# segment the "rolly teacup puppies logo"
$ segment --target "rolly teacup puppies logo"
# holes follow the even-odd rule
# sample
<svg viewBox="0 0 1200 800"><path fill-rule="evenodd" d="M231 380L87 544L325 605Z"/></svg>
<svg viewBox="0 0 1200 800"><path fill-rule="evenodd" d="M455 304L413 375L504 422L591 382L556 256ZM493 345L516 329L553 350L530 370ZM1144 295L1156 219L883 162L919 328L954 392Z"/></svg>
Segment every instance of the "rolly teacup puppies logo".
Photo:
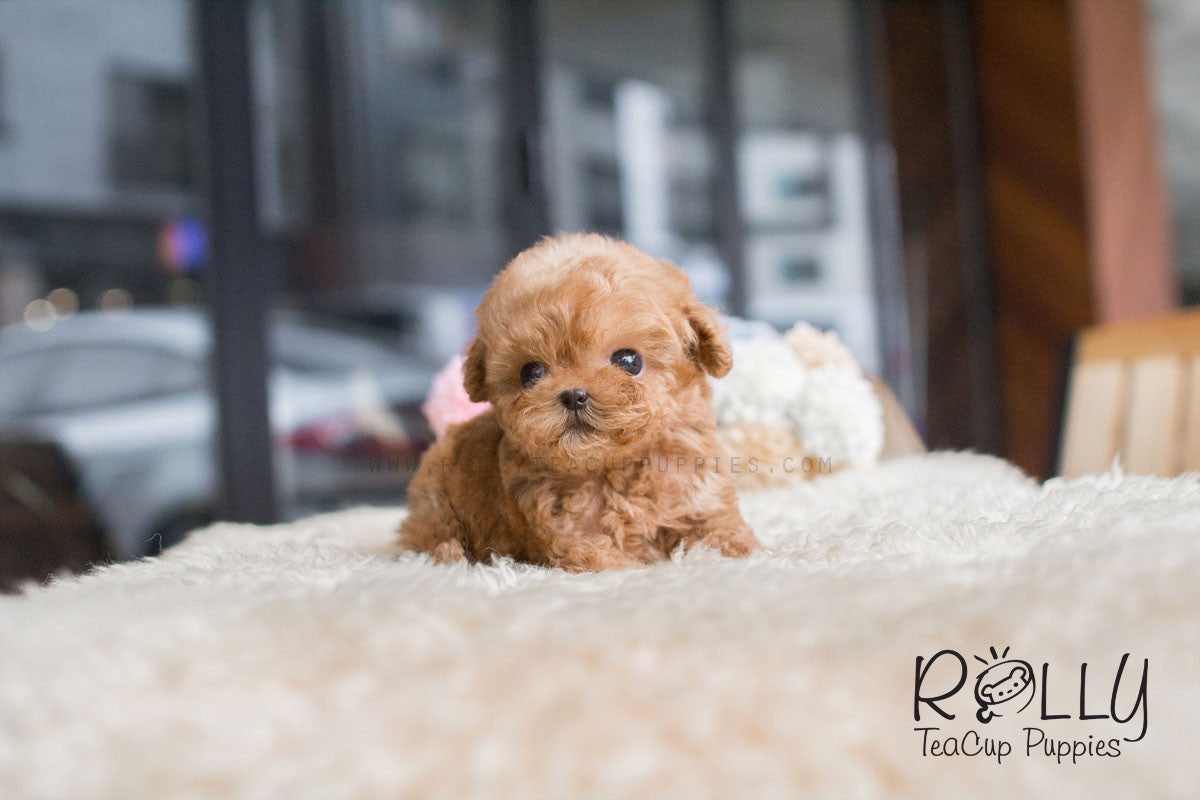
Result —
<svg viewBox="0 0 1200 800"><path fill-rule="evenodd" d="M1142 659L1140 681L1128 652L1109 670L1094 668L1089 682L1089 663L1080 663L1077 684L1070 670L1065 678L1046 661L1036 670L1031 661L1009 656L1009 647L1000 652L994 646L987 650L989 657L973 656L983 666L977 669L969 708L977 722L985 726L1001 718L1022 718L1010 725L1014 733L1019 723L1026 757L1046 756L1062 764L1094 757L1120 757L1124 744L1142 741L1148 730L1148 659ZM945 720L955 720L962 707L971 668L966 658L956 650L944 649L930 657L916 656L913 704L914 720L919 723L931 710ZM1001 735L987 736L975 729L948 732L937 726L914 727L922 735L921 752L922 756L985 756L1001 763L1014 752L1014 741ZM1072 728L1070 738L1061 738L1065 725L1087 724L1087 729ZM1078 707L1069 704L1077 697Z"/></svg>

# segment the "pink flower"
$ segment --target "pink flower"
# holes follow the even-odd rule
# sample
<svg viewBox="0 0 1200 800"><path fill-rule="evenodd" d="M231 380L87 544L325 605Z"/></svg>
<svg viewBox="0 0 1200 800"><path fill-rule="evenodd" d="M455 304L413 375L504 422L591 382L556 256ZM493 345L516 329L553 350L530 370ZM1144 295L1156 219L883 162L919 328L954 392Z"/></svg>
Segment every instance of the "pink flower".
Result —
<svg viewBox="0 0 1200 800"><path fill-rule="evenodd" d="M470 400L463 384L463 371L464 359L462 355L455 355L433 378L429 395L422 406L422 410L434 434L440 438L450 425L465 422L477 416L490 408L490 403L486 402L477 403Z"/></svg>

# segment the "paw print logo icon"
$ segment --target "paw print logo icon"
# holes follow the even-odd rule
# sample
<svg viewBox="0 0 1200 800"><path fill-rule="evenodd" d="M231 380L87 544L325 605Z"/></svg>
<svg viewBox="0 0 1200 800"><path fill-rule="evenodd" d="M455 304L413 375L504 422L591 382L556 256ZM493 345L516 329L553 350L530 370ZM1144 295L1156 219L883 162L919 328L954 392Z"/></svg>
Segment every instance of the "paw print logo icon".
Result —
<svg viewBox="0 0 1200 800"><path fill-rule="evenodd" d="M1019 713L1029 705L1035 694L1035 681L1032 667L1028 662L1017 659L1008 659L1008 647L999 655L994 647L990 649L991 661L975 656L985 667L978 675L974 690L974 697L979 707L975 717L983 724L996 717Z"/></svg>

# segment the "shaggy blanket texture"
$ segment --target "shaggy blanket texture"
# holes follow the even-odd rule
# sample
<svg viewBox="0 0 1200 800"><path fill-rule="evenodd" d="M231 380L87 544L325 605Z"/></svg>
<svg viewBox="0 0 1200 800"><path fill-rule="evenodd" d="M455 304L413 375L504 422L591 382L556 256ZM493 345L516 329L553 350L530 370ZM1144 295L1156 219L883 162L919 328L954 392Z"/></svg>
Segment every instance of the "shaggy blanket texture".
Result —
<svg viewBox="0 0 1200 800"><path fill-rule="evenodd" d="M159 558L111 567L0 601L0 798L18 798L767 797L1197 797L1200 780L1200 486L1194 476L1171 480L1108 475L1036 485L999 460L967 454L931 454L743 496L743 510L765 547L743 562L699 550L646 570L579 575L515 564L434 566L422 556L388 554L399 512L361 509L263 529L225 524L200 531ZM970 692L992 645L1034 665L1040 698L1019 714L979 723ZM947 648L961 653L971 672L961 693L943 702L953 721L928 709L914 722L915 659ZM1080 664L1087 661L1087 713L1107 712L1120 656L1131 653L1115 705L1120 718L1131 714L1146 658L1146 736L1135 743L1140 721L1079 720ZM1026 727L1036 727L1055 743L1117 739L1121 756L1026 754ZM1008 740L1011 754L933 756L917 727L936 727L961 750ZM927 696L952 688L956 661L947 655L930 674ZM1067 719L1039 720L1040 703Z"/></svg>

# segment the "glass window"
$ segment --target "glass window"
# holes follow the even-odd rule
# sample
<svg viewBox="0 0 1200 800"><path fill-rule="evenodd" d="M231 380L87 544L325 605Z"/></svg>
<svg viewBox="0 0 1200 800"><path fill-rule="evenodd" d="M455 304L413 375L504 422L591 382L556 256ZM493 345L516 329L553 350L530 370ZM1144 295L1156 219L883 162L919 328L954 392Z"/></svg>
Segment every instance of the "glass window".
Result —
<svg viewBox="0 0 1200 800"><path fill-rule="evenodd" d="M1200 107L1197 103L1200 91L1200 8L1191 0L1153 0L1150 9L1154 85L1159 111L1164 173L1168 184L1175 261L1179 274L1184 304L1200 305Z"/></svg>
<svg viewBox="0 0 1200 800"><path fill-rule="evenodd" d="M706 124L704 88L706 65L701 2L590 3L583 0L549 0L543 4L545 139L551 224L554 230L603 232L629 240L653 255L670 259L688 272L698 292L715 305L723 304L728 283L728 267L719 261L715 244L712 201L712 145Z"/></svg>
<svg viewBox="0 0 1200 800"><path fill-rule="evenodd" d="M786 328L801 318L839 331L870 370L878 368L865 151L854 120L857 92L851 54L850 1L808 4L751 0L737 3L720 32L731 60L737 140L717 149L713 91L711 4L699 0L652 0L629 4L547 0L536 4L537 35L519 36L514 7L474 0L366 0L355 4L262 6L255 26L263 221L283 269L277 304L335 322L337 337L295 332L276 340L277 354L315 389L323 372L341 373L342 391L320 389L330 403L300 413L300 393L273 406L285 505L293 515L326 503L396 502L416 458L387 462L378 455L415 453L429 441L419 410L431 375L472 335L474 306L518 236L511 211L515 127L532 136L533 175L543 179L546 231L601 231L625 239L684 268L702 299L724 307L735 268L720 257L740 244L752 315ZM718 152L734 151L742 185L729 188L745 239L718 243L717 199ZM539 85L540 108L513 113L501 105L526 78ZM540 71L515 69L521 58L536 61ZM376 358L380 346L405 358Z"/></svg>
<svg viewBox="0 0 1200 800"><path fill-rule="evenodd" d="M473 333L473 310L492 275L505 263L508 244L503 214L498 3L415 0L366 0L334 5L298 4L286 13L280 5L258 18L255 61L264 87L258 108L267 178L262 194L268 237L283 266L277 304L306 314L277 327L273 340L275 356L290 372L272 400L272 425L281 446L277 461L283 504L288 515L363 502L396 503L430 435L418 410L434 373Z"/></svg>
<svg viewBox="0 0 1200 800"><path fill-rule="evenodd" d="M857 77L852 57L851 2L794 3L783 0L737 0L730 16L734 23L736 105L738 110L740 195L745 237L744 254L749 315L785 328L800 320L837 332L869 371L879 371L880 363L869 215L867 152L855 118Z"/></svg>
<svg viewBox="0 0 1200 800"><path fill-rule="evenodd" d="M499 81L496 5L488 2L438 2L415 0L371 0L337 6L329 24L343 35L344 47L330 54L331 65L344 80L333 87L332 101L347 114L331 121L330 135L343 144L348 169L341 177L342 213L348 217L346 233L356 247L350 269L340 270L336 283L370 305L391 307L402 317L412 306L391 289L396 286L449 287L486 283L504 254L499 177ZM310 222L320 224L329 221L314 217Z"/></svg>

